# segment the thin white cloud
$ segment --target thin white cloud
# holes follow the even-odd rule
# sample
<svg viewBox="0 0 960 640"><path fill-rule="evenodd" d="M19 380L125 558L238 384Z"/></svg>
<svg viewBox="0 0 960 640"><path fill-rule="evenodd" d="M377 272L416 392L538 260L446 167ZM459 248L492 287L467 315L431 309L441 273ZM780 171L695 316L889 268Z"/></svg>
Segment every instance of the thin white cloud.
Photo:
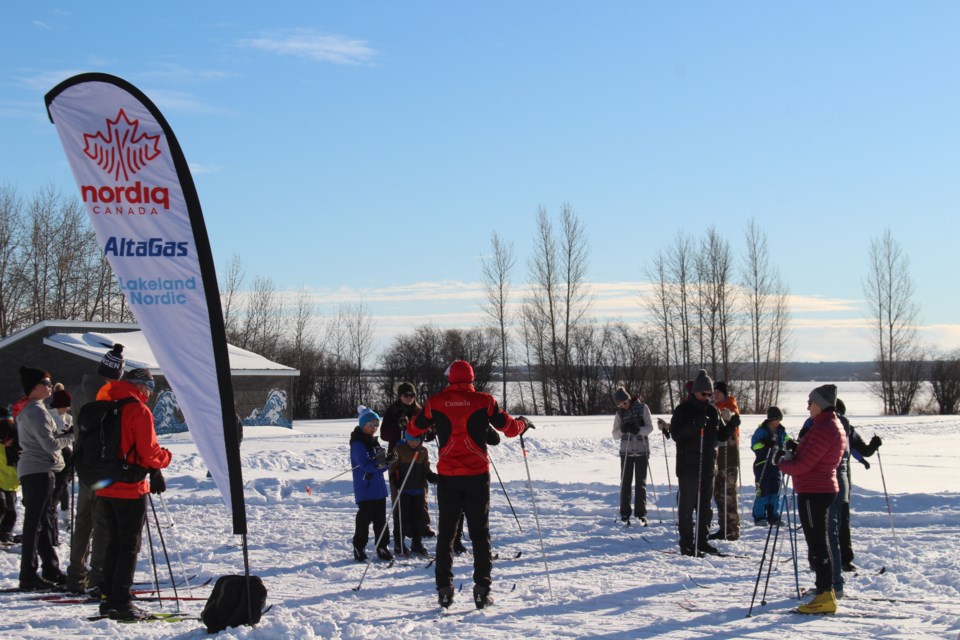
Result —
<svg viewBox="0 0 960 640"><path fill-rule="evenodd" d="M59 69L40 72L34 75L19 76L15 76L15 79L22 84L32 88L41 90L45 92L52 88L64 80L73 76L89 71L91 69Z"/></svg>
<svg viewBox="0 0 960 640"><path fill-rule="evenodd" d="M162 111L175 111L201 114L224 115L232 115L230 110L207 103L184 91L156 89L149 89L144 91Z"/></svg>
<svg viewBox="0 0 960 640"><path fill-rule="evenodd" d="M52 28L50 25L40 20L33 20L32 23L34 27L39 29L46 30L51 30Z"/></svg>
<svg viewBox="0 0 960 640"><path fill-rule="evenodd" d="M364 41L337 35L324 34L309 30L298 29L284 32L273 32L257 38L240 40L238 45L265 51L279 55L285 55L305 58L321 62L329 62L337 64L358 64L370 61L378 53Z"/></svg>

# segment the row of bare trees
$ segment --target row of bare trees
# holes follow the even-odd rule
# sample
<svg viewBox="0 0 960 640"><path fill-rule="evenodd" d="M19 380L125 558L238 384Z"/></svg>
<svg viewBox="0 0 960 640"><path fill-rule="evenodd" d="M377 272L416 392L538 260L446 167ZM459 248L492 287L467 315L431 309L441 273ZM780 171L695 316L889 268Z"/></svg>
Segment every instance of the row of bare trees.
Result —
<svg viewBox="0 0 960 640"><path fill-rule="evenodd" d="M613 320L603 324L589 318L594 296L588 279L590 252L584 225L568 203L555 218L540 206L524 281L515 283L517 263L513 245L495 232L482 263L486 323L482 329L439 329L425 325L398 336L378 358L372 313L363 303L341 304L330 317L320 317L307 290L294 295L277 290L271 279L257 275L248 284L243 260L234 256L221 273L224 320L231 343L301 370L292 399L294 418L351 416L359 403L385 404L393 399L395 384L402 379L414 381L425 395L441 388L444 368L455 357L474 362L478 385L498 392L506 406L531 413L579 415L609 410L609 390L620 383L643 394L653 410L668 410L683 397L683 383L696 368L706 368L715 378L742 381L738 394L744 411L760 411L777 401L790 342L789 297L763 231L753 219L737 237L744 249L735 255L731 240L712 227L700 238L679 231L672 244L657 251L645 267L649 282L640 297L650 319L646 325L632 327ZM0 186L0 338L43 320L129 321L133 320L79 201L49 187L26 199L10 186ZM908 259L889 229L870 244L868 273L863 285L870 312L878 375L875 390L887 414L906 414L915 409L922 384L929 381L937 412L952 414L960 410L960 366L957 353L927 356L917 338L918 316Z"/></svg>
<svg viewBox="0 0 960 640"><path fill-rule="evenodd" d="M4 337L46 319L119 322L131 320L131 316L111 271L96 240L85 210L76 197L69 197L50 186L26 199L11 186L0 186L0 337Z"/></svg>

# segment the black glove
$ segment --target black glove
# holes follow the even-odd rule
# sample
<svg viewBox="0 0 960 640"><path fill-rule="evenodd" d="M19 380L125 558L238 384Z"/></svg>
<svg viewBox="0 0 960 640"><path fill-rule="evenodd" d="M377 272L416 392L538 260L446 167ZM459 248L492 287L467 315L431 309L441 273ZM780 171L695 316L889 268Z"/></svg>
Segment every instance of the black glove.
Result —
<svg viewBox="0 0 960 640"><path fill-rule="evenodd" d="M636 435L639 434L639 426L635 423L637 422L632 420L621 424L621 432L624 433Z"/></svg>
<svg viewBox="0 0 960 640"><path fill-rule="evenodd" d="M375 463L378 468L382 468L387 466L386 451L381 447L377 447L375 453Z"/></svg>
<svg viewBox="0 0 960 640"><path fill-rule="evenodd" d="M522 421L525 423L526 427L525 426L524 432L531 429L534 429L535 427L533 423L530 419L523 416L519 416L517 419Z"/></svg>
<svg viewBox="0 0 960 640"><path fill-rule="evenodd" d="M404 415L400 417L398 422L401 430L405 430L406 427L409 422L409 417L405 415Z"/></svg>
<svg viewBox="0 0 960 640"><path fill-rule="evenodd" d="M431 426L422 436L424 442L430 442L436 439L437 435L435 427Z"/></svg>
<svg viewBox="0 0 960 640"><path fill-rule="evenodd" d="M865 469L869 470L871 466L869 462L865 459L859 461L862 463L865 468Z"/></svg>
<svg viewBox="0 0 960 640"><path fill-rule="evenodd" d="M795 440L788 440L785 444L785 449L792 453L796 453L798 446L798 442Z"/></svg>
<svg viewBox="0 0 960 640"><path fill-rule="evenodd" d="M429 471L428 471L426 475L426 478L428 482L432 484L436 484L438 480L438 476L435 472Z"/></svg>
<svg viewBox="0 0 960 640"><path fill-rule="evenodd" d="M786 451L775 447L772 450L771 462L774 466L778 466L781 461L785 455Z"/></svg>
<svg viewBox="0 0 960 640"><path fill-rule="evenodd" d="M870 448L875 451L882 445L882 441L880 437L875 434L871 439L869 443Z"/></svg>
<svg viewBox="0 0 960 640"><path fill-rule="evenodd" d="M150 493L159 495L166 491L166 487L165 480L160 470L151 470L149 474L150 478Z"/></svg>

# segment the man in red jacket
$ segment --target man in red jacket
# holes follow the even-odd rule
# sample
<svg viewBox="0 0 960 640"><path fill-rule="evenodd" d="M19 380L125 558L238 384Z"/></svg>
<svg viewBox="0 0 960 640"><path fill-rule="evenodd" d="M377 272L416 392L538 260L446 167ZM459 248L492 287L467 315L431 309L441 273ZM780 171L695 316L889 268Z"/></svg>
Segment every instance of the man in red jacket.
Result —
<svg viewBox="0 0 960 640"><path fill-rule="evenodd" d="M130 589L133 582L146 514L146 496L151 490L150 482L146 478L138 483L115 482L96 491L97 499L95 504L97 527L104 526L105 546L112 551L106 556L102 574L100 614L118 620L141 620L149 614L132 604ZM108 392L109 400L120 401L129 398L134 400L121 406L120 456L126 455L127 462L154 470L168 467L172 453L158 445L152 413L146 404L154 388L154 381L149 369L133 369L122 380L111 382ZM155 474L157 481L162 482L162 476Z"/></svg>
<svg viewBox="0 0 960 640"><path fill-rule="evenodd" d="M453 542L461 512L465 515L473 545L474 561L474 603L479 610L491 603L490 593L492 561L490 552L489 519L490 486L489 463L486 450L488 430L490 426L514 438L533 426L525 417L513 418L500 409L495 398L487 393L477 392L473 386L474 374L471 364L462 360L455 360L447 371L449 386L427 400L422 410L407 426L407 433L416 437L435 427L439 449L437 495L439 510L435 576L440 607L448 608L453 602Z"/></svg>

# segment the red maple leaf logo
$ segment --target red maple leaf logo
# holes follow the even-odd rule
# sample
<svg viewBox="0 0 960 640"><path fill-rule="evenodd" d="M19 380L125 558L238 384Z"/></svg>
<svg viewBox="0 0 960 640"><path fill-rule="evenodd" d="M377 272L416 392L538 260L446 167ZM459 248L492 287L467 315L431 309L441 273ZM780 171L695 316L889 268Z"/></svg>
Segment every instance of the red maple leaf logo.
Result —
<svg viewBox="0 0 960 640"><path fill-rule="evenodd" d="M115 120L107 119L106 133L99 131L95 134L84 134L84 153L93 160L106 172L113 175L115 180L120 181L121 177L125 181L142 169L148 163L160 155L159 143L160 135L153 136L138 132L140 120L130 120L121 107Z"/></svg>

